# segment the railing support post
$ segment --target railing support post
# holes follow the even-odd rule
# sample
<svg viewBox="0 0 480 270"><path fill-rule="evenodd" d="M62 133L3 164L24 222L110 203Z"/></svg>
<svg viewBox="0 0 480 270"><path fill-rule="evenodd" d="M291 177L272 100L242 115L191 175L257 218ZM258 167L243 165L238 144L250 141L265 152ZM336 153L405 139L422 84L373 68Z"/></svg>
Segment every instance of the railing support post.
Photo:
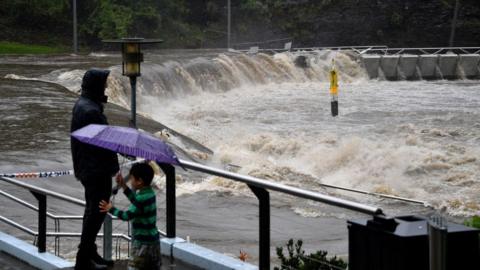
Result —
<svg viewBox="0 0 480 270"><path fill-rule="evenodd" d="M107 214L104 221L103 228L104 232L103 243L103 251L104 259L109 260L111 260L112 256L112 217L108 214Z"/></svg>
<svg viewBox="0 0 480 270"><path fill-rule="evenodd" d="M259 270L270 270L270 200L269 193L266 189L257 187L255 186L249 185L249 187L259 200Z"/></svg>
<svg viewBox="0 0 480 270"><path fill-rule="evenodd" d="M166 226L166 233L168 238L176 238L176 182L175 169L172 165L166 164L159 164L164 173L166 177Z"/></svg>
<svg viewBox="0 0 480 270"><path fill-rule="evenodd" d="M38 238L37 242L38 252L42 253L46 252L46 244L47 222L47 198L45 194L38 193L33 191L31 191L31 192L38 201Z"/></svg>
<svg viewBox="0 0 480 270"><path fill-rule="evenodd" d="M448 229L442 217L433 217L428 223L429 246L429 254L430 270L446 270L446 262Z"/></svg>

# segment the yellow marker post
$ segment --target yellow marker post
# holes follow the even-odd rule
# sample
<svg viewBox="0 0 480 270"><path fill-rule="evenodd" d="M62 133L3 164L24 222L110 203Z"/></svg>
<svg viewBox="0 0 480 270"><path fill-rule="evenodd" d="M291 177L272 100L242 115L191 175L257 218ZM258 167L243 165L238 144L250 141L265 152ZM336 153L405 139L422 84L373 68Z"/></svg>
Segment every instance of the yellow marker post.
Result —
<svg viewBox="0 0 480 270"><path fill-rule="evenodd" d="M332 98L331 105L331 112L333 117L337 116L338 114L338 77L337 72L335 66L335 61L336 60L332 59L332 68L330 72L330 94Z"/></svg>

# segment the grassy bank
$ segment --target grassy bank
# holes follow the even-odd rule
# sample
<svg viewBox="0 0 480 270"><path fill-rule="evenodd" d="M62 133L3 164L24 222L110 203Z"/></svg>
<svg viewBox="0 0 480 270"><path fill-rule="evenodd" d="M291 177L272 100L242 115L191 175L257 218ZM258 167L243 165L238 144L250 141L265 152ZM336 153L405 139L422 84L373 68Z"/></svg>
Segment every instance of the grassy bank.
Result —
<svg viewBox="0 0 480 270"><path fill-rule="evenodd" d="M60 47L55 47L39 45L24 44L12 42L0 41L0 54L50 54L63 53L67 52L66 48Z"/></svg>

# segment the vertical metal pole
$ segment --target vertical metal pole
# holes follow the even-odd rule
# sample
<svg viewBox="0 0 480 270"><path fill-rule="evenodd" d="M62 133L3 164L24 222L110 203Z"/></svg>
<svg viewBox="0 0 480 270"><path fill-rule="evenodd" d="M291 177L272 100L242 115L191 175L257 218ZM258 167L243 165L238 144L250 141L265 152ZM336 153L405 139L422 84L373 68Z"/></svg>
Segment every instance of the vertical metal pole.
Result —
<svg viewBox="0 0 480 270"><path fill-rule="evenodd" d="M176 238L176 184L175 169L172 165L166 164L159 164L166 176L166 226L166 233L168 238Z"/></svg>
<svg viewBox="0 0 480 270"><path fill-rule="evenodd" d="M136 89L137 77L135 76L130 76L131 92L131 126L135 128L137 127L136 122Z"/></svg>
<svg viewBox="0 0 480 270"><path fill-rule="evenodd" d="M266 189L253 186L249 184L249 187L259 200L259 270L270 270L270 202L269 193Z"/></svg>
<svg viewBox="0 0 480 270"><path fill-rule="evenodd" d="M112 217L108 214L107 214L104 221L103 227L104 231L103 244L103 251L104 259L109 260L111 260L112 256Z"/></svg>
<svg viewBox="0 0 480 270"><path fill-rule="evenodd" d="M38 252L41 253L45 253L46 251L46 242L47 220L47 200L46 195L38 193L32 191L31 193L33 194L38 201L38 238L37 242Z"/></svg>
<svg viewBox="0 0 480 270"><path fill-rule="evenodd" d="M451 27L450 39L449 42L449 47L453 47L454 45L454 41L456 28L458 15L459 8L460 4L460 0L456 0L454 14Z"/></svg>
<svg viewBox="0 0 480 270"><path fill-rule="evenodd" d="M227 2L228 8L227 6L228 11L228 15L227 38L227 49L230 49L231 47L231 0L228 0L228 4Z"/></svg>
<svg viewBox="0 0 480 270"><path fill-rule="evenodd" d="M446 270L447 240L448 235L448 231L446 225L441 217L435 217L428 222L429 248L429 254L430 270Z"/></svg>
<svg viewBox="0 0 480 270"><path fill-rule="evenodd" d="M77 27L77 0L73 0L73 50L75 54L78 53L78 46Z"/></svg>

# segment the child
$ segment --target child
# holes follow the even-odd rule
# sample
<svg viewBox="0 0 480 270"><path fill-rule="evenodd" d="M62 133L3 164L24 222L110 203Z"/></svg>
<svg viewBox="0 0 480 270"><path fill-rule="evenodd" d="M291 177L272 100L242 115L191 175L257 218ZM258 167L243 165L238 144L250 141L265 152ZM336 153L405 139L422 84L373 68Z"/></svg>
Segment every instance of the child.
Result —
<svg viewBox="0 0 480 270"><path fill-rule="evenodd" d="M159 233L156 224L156 215L157 211L155 194L150 185L154 175L153 169L147 163L138 163L133 165L130 171L130 181L133 188L137 190L136 194L129 189L123 177L119 174L116 179L119 186L123 188L124 193L131 203L127 211L122 211L112 206L111 202L101 201L99 207L102 212L108 212L124 221L132 220L132 232L133 236L132 253L132 258L129 262L129 270L139 270L160 269L161 261L159 237Z"/></svg>

